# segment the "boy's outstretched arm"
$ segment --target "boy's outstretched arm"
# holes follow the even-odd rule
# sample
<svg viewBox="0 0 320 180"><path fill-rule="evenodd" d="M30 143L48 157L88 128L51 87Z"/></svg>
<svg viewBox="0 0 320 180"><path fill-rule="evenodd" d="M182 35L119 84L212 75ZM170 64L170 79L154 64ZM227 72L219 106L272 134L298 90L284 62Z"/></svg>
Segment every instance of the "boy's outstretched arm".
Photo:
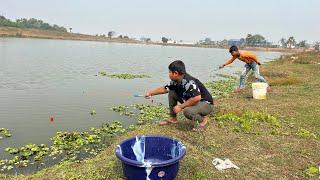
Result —
<svg viewBox="0 0 320 180"><path fill-rule="evenodd" d="M157 88L153 90L149 91L144 95L146 98L157 95L162 94L168 93L168 90L164 87L160 87L158 88Z"/></svg>
<svg viewBox="0 0 320 180"><path fill-rule="evenodd" d="M261 64L257 57L253 60L259 65L261 65Z"/></svg>
<svg viewBox="0 0 320 180"><path fill-rule="evenodd" d="M233 61L238 57L234 57L233 55L233 57L226 61L227 62L219 66L220 69L232 63L233 63Z"/></svg>

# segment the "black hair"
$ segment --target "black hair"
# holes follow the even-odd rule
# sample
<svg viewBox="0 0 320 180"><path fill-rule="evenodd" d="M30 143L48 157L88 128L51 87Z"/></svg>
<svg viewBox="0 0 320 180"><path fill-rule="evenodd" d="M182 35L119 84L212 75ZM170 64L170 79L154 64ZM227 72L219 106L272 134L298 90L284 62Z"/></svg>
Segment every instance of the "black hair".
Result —
<svg viewBox="0 0 320 180"><path fill-rule="evenodd" d="M171 72L174 72L175 71L179 73L180 74L184 74L186 73L185 64L184 65L183 61L179 60L175 60L177 61L172 62L168 67Z"/></svg>
<svg viewBox="0 0 320 180"><path fill-rule="evenodd" d="M229 52L232 53L234 51L238 51L238 47L234 45L230 47Z"/></svg>

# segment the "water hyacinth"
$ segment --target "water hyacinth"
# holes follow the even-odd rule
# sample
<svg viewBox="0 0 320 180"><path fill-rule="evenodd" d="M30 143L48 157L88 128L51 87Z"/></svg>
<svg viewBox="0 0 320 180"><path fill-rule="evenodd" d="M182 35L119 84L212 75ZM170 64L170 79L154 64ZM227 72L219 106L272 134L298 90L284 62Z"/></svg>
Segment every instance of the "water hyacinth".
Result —
<svg viewBox="0 0 320 180"><path fill-rule="evenodd" d="M135 74L124 73L120 74L112 74L107 76L111 78L124 79L129 79L144 78L150 78L150 76L141 74Z"/></svg>
<svg viewBox="0 0 320 180"><path fill-rule="evenodd" d="M216 98L224 97L229 96L230 93L234 91L234 88L236 84L236 79L232 78L229 78L225 80L221 80L213 82L209 82L205 83L206 88L210 91L211 95L215 97Z"/></svg>
<svg viewBox="0 0 320 180"><path fill-rule="evenodd" d="M104 71L100 71L99 73L98 71L98 75L102 76L106 76L108 74Z"/></svg>
<svg viewBox="0 0 320 180"><path fill-rule="evenodd" d="M35 144L28 144L20 148L15 148L9 147L4 150L13 156L13 159L4 160L0 160L0 171L8 171L15 168L19 168L26 167L37 162L42 165L45 165L44 161L52 161L49 159L67 160L71 161L79 159L82 157L86 157L89 155L96 155L98 151L101 151L102 149L110 139L112 137L118 134L124 133L126 131L123 127L121 123L116 121L110 124L108 123L103 124L100 128L92 128L88 131L80 132L57 132L55 136L51 138L52 146L48 147L44 144L37 145ZM132 125L131 128L135 128Z"/></svg>
<svg viewBox="0 0 320 180"><path fill-rule="evenodd" d="M121 116L122 115L123 115L131 117L135 116L135 113L133 111L129 110L129 107L127 106L120 105L122 106L117 106L110 108L111 110L115 112L119 112Z"/></svg>
<svg viewBox="0 0 320 180"><path fill-rule="evenodd" d="M111 110L118 112L122 115L131 116L137 116L137 124L141 125L142 124L146 124L144 123L155 121L162 120L168 117L167 113L168 111L168 109L166 107L162 106L151 105L139 104L135 104L130 107L128 106L120 106L112 107ZM136 114L133 113L136 112Z"/></svg>
<svg viewBox="0 0 320 180"><path fill-rule="evenodd" d="M94 110L93 109L90 113L90 115L93 115L91 116L96 115L96 111Z"/></svg>
<svg viewBox="0 0 320 180"><path fill-rule="evenodd" d="M1 171L10 170L14 168L15 167L27 167L30 162L36 162L42 160L49 152L49 147L48 147L44 144L37 145L35 144L28 144L20 148L13 148L9 147L4 150L15 157L11 158L13 159L5 160L0 160L0 163Z"/></svg>
<svg viewBox="0 0 320 180"><path fill-rule="evenodd" d="M12 136L10 132L11 131L5 128L0 128L0 140L4 138L7 138Z"/></svg>

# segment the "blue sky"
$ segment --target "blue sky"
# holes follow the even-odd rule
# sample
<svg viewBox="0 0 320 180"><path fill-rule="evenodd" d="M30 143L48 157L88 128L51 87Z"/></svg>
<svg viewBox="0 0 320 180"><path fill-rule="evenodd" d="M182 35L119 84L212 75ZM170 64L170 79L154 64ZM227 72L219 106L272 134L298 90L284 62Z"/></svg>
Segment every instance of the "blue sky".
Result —
<svg viewBox="0 0 320 180"><path fill-rule="evenodd" d="M37 0L1 0L0 9L0 14L12 19L21 18L23 17L28 18L34 17L48 22L53 23L67 27L72 27L74 32L87 33L92 34L103 33L107 34L108 30L114 30L118 35L123 34L139 38L143 36L150 37L154 40L159 40L163 36L178 40L191 41L195 41L209 37L214 40L218 40L244 37L249 33L253 34L258 33L264 35L268 40L277 42L280 38L285 37L294 36L297 41L306 40L309 42L320 41L320 0L240 0L157 0L57 0L51 1Z"/></svg>

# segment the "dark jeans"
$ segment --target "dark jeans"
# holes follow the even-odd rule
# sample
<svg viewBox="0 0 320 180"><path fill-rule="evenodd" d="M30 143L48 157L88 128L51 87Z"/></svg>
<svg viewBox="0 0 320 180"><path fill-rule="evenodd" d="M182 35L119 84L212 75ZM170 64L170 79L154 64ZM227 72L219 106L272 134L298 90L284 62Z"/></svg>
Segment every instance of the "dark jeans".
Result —
<svg viewBox="0 0 320 180"><path fill-rule="evenodd" d="M187 107L183 109L183 113L186 118L200 122L203 120L204 116L206 116L210 114L213 110L213 106L210 104L204 101L201 101L196 104L197 105ZM179 97L178 96L176 92L172 90L170 90L168 94L169 104L170 111L170 115L171 117L175 117L177 116L175 112L173 110L175 106L176 106L178 102L182 104L183 102L183 100Z"/></svg>

